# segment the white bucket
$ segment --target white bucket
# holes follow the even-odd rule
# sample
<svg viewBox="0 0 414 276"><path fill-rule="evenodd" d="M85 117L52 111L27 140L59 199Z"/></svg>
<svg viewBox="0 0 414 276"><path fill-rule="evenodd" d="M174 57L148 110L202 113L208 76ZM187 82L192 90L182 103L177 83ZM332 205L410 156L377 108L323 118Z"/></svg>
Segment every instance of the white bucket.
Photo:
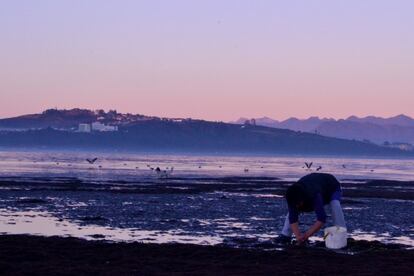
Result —
<svg viewBox="0 0 414 276"><path fill-rule="evenodd" d="M347 246L347 229L343 227L338 226L335 226L327 228L324 230L325 236L324 234L325 243L326 247L330 249L339 249L343 248Z"/></svg>

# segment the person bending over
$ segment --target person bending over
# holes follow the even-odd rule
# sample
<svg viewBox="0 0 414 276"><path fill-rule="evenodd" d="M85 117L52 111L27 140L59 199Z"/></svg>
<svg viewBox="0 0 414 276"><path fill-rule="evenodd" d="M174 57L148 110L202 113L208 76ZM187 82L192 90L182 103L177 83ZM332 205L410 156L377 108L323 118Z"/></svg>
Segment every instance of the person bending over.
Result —
<svg viewBox="0 0 414 276"><path fill-rule="evenodd" d="M291 241L292 231L295 236L298 243L300 244L306 241L321 229L326 222L326 214L324 208L325 205L330 205L334 225L346 228L344 217L340 203L342 193L340 184L336 178L331 174L317 173L313 173L305 176L288 188L285 196L288 206L288 211L282 231L281 235L279 239L286 242ZM316 221L306 232L302 233L299 228L299 214L306 212L316 212Z"/></svg>

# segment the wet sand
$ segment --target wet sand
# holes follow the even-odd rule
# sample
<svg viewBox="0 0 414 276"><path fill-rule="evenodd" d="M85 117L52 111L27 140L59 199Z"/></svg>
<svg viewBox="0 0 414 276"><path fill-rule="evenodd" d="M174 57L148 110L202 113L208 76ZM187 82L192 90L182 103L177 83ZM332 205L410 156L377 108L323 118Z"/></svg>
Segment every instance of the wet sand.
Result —
<svg viewBox="0 0 414 276"><path fill-rule="evenodd" d="M352 275L411 275L414 268L414 250L398 245L387 245L377 242L349 240L348 250L337 252L327 251L321 243L316 243L307 248L283 247L271 243L269 237L267 242L239 238L227 239L220 245L206 246L183 244L150 244L118 242L107 242L105 236L97 236L95 241L72 238L2 234L0 238L0 275L72 275L76 274L123 275L139 274L152 275L182 274L191 275L266 275L270 274L297 275L329 274ZM274 216L286 188L291 182L275 178L259 177L192 178L148 179L137 181L111 181L95 183L71 178L17 178L0 178L0 193L4 207L11 212L37 210L50 211L60 219L81 220L83 224L93 227L110 225L137 228L141 226L163 230L188 227L189 232L197 230L214 233L217 229L246 236L249 231L256 234L261 232L268 234L270 230L278 229L276 221L254 220L252 230L230 223L227 230L221 226L197 225L201 219L184 223L180 219L187 216L193 219L208 211L212 222L219 224L223 209L234 218L246 218L254 215L261 219ZM414 199L414 182L360 179L362 180L342 180L345 197L343 201L350 223L360 222L363 209L376 203L377 208L367 213L364 221L373 224L373 228L386 225L377 218L371 219L380 210L388 222L397 211L402 210ZM56 206L60 206L66 213L60 213ZM409 212L406 219L411 226ZM395 209L388 208L391 201ZM122 203L132 203L121 208ZM84 202L88 203L84 206L76 204ZM112 213L105 213L109 207ZM394 200L404 200L400 204ZM156 217L162 221L152 221ZM408 237L413 233L407 232ZM30 220L30 216L23 219Z"/></svg>
<svg viewBox="0 0 414 276"><path fill-rule="evenodd" d="M82 180L75 178L61 178L53 177L49 178L37 177L24 178L20 177L12 178L9 177L5 178L0 178L0 188L9 190L20 191L36 191L89 192L99 191L102 192L135 194L197 194L221 191L222 192L265 193L270 193L276 195L283 196L287 187L294 182L288 181L273 177L222 177L200 178L170 178L166 179L148 178L138 179L135 181L103 181L95 182ZM414 200L414 181L370 180L371 179L349 180L341 180L344 197L351 198L380 198L391 199Z"/></svg>
<svg viewBox="0 0 414 276"><path fill-rule="evenodd" d="M161 245L130 243L108 243L100 241L88 241L71 238L2 235L0 239L0 275L80 275L90 274L103 275L267 275L272 274L295 275L332 274L341 275L411 275L414 268L414 250L405 250L395 246L385 245L375 242L361 242L349 241L350 247L361 252L354 255L337 253L319 248L304 248L290 247L283 251L269 251L246 249L239 249L216 246L204 246L171 244Z"/></svg>

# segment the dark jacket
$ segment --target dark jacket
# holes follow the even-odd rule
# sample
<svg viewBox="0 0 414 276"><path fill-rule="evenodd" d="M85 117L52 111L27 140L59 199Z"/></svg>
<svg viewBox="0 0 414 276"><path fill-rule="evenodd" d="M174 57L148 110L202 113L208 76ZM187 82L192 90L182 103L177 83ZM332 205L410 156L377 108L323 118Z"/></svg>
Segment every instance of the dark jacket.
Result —
<svg viewBox="0 0 414 276"><path fill-rule="evenodd" d="M341 192L340 184L336 178L332 174L316 173L312 173L301 178L298 182L292 185L299 185L302 189L305 195L304 204L300 209L295 206L289 206L289 215L290 223L294 223L298 221L298 214L302 212L311 212L315 211L317 216L318 220L325 222L326 216L323 206L330 203L334 194Z"/></svg>

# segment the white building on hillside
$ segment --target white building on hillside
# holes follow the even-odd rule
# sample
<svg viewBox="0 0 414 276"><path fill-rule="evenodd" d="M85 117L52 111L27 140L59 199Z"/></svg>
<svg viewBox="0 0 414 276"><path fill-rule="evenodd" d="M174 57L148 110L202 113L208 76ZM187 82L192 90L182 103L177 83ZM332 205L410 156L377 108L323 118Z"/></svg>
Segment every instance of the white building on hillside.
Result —
<svg viewBox="0 0 414 276"><path fill-rule="evenodd" d="M112 131L118 131L118 127L116 126L111 126L103 124L99 122L96 122L92 123L92 131L98 131L102 132L107 131L111 132Z"/></svg>
<svg viewBox="0 0 414 276"><path fill-rule="evenodd" d="M78 131L79 132L90 133L91 131L91 126L90 124L86 124L82 123L84 124L79 124Z"/></svg>

